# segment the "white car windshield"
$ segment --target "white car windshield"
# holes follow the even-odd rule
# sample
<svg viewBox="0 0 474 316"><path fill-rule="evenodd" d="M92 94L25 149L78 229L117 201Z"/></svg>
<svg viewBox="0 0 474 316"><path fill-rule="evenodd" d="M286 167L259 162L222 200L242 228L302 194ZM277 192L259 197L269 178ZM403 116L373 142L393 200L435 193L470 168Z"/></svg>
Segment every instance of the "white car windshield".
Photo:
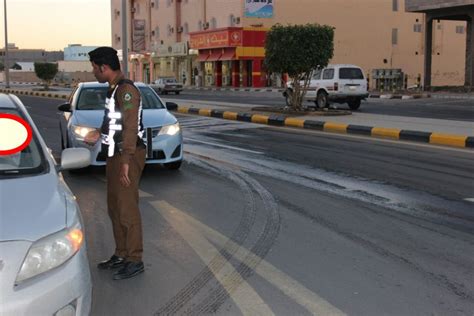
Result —
<svg viewBox="0 0 474 316"><path fill-rule="evenodd" d="M32 139L29 145L20 152L9 155L0 155L0 178L11 177L43 173L48 169L48 165L36 135L33 133ZM22 114L16 110L0 108L0 113L4 113L16 115L26 121Z"/></svg>
<svg viewBox="0 0 474 316"><path fill-rule="evenodd" d="M102 87L85 87L80 90L78 99L76 105L76 110L100 110L105 108L105 101L108 87L104 86ZM161 109L165 108L165 107L152 89L148 87L139 87L142 99L143 109Z"/></svg>

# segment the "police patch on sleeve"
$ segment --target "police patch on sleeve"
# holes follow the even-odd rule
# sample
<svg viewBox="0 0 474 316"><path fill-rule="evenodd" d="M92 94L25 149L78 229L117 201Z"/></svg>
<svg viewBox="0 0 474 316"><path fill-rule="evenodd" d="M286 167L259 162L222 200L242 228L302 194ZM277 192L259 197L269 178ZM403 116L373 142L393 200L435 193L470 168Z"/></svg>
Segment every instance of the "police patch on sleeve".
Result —
<svg viewBox="0 0 474 316"><path fill-rule="evenodd" d="M132 94L128 92L124 94L123 99L124 101L129 102L132 98Z"/></svg>

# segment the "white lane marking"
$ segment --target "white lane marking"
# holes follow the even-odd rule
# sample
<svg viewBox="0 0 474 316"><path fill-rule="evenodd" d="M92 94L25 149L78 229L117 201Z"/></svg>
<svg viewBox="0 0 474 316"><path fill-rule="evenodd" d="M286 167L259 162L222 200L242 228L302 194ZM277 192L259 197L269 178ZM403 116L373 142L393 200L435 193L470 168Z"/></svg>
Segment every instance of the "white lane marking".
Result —
<svg viewBox="0 0 474 316"><path fill-rule="evenodd" d="M185 136L185 140L188 140L194 142L201 143L213 146L218 147L226 148L241 151L251 153L263 155L265 153L256 151L244 149L237 147L231 146L215 143L198 140L186 137Z"/></svg>
<svg viewBox="0 0 474 316"><path fill-rule="evenodd" d="M232 247L236 247L240 250L234 254L234 257L242 262L249 256L251 261L257 259L261 263L256 267L255 272L279 289L290 298L309 311L312 315L345 315L343 312L295 280L266 261L258 257L250 251L243 247L234 243L227 237L216 231L180 210L170 205L164 201L156 201L154 207L162 214L166 213L167 219L170 218L171 222L179 232L186 233L188 228L180 225L189 224L188 226L197 229L206 235L209 240L221 246L227 243ZM192 235L191 241L195 238L205 238L200 235ZM196 251L201 256L205 251ZM208 251L208 247L204 250Z"/></svg>
<svg viewBox="0 0 474 316"><path fill-rule="evenodd" d="M465 198L464 200L469 202L473 202L474 204L474 198Z"/></svg>
<svg viewBox="0 0 474 316"><path fill-rule="evenodd" d="M236 280L226 281L227 276L233 274L238 275L232 264L219 254L219 250L212 245L200 232L196 230L196 226L190 225L188 220L184 212L176 208L164 201L154 201L150 203L173 227L186 241L207 265L216 256L221 260L226 263L222 269L216 271L212 269L212 266L208 266L216 278L229 293L232 299L240 309L243 315L275 315L272 311L254 289L244 280L239 276ZM240 285L231 293L230 290L234 282Z"/></svg>

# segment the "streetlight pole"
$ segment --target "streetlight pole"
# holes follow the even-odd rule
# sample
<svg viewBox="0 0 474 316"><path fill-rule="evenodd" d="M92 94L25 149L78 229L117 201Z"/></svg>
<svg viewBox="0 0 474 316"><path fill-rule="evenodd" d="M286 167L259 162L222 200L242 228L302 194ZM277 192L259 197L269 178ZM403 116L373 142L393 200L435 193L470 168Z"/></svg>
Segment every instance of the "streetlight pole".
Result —
<svg viewBox="0 0 474 316"><path fill-rule="evenodd" d="M122 0L122 10L121 8L122 14L122 56L123 72L127 78L128 76L128 45L127 24L127 1L129 0Z"/></svg>
<svg viewBox="0 0 474 316"><path fill-rule="evenodd" d="M9 69L8 42L8 38L7 33L8 35L7 26L7 0L4 0L4 15L5 35L5 50L4 67L6 84L5 88L10 88L9 73Z"/></svg>

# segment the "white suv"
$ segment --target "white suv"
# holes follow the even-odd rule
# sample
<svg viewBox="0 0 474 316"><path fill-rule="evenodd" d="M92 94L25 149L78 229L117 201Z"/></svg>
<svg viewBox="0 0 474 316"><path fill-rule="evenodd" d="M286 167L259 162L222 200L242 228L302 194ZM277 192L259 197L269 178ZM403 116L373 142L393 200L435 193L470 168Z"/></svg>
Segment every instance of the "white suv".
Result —
<svg viewBox="0 0 474 316"><path fill-rule="evenodd" d="M351 110L357 110L360 106L361 100L368 97L367 82L362 69L358 66L347 64L338 64L334 65L329 65L325 68L315 70L312 77L304 99L308 101L313 101L318 108L328 107L331 102L338 103L348 103ZM288 106L291 101L292 87L291 82L283 93Z"/></svg>

